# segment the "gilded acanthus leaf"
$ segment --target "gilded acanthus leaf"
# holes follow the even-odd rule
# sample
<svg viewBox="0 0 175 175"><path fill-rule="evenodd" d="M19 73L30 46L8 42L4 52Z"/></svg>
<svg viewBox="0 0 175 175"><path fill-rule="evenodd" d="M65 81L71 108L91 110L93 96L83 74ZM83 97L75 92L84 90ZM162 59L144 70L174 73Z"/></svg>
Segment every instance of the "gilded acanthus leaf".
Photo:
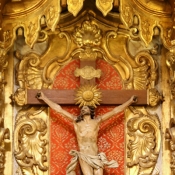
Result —
<svg viewBox="0 0 175 175"><path fill-rule="evenodd" d="M160 149L160 135L159 122L156 116L152 116L143 114L141 111L137 111L137 113L136 117L130 119L127 124L128 132L129 138L130 136L129 142L127 146L129 151L127 155L130 161L127 164L128 167L139 166L139 170L138 174L142 174L145 170L145 168L149 169L150 173L151 173L156 164L158 156Z"/></svg>
<svg viewBox="0 0 175 175"><path fill-rule="evenodd" d="M32 114L32 113L26 111L24 112L22 111L18 113L18 116L16 121L15 134L15 148L14 152L16 160L21 169L21 171L23 175L30 174L38 174L40 170L42 172L47 170L49 168L44 164L47 160L46 153L46 149L47 141L43 138L45 135L47 131L47 126L44 120L41 119L36 117L31 119L30 116L33 115L37 115L37 112Z"/></svg>

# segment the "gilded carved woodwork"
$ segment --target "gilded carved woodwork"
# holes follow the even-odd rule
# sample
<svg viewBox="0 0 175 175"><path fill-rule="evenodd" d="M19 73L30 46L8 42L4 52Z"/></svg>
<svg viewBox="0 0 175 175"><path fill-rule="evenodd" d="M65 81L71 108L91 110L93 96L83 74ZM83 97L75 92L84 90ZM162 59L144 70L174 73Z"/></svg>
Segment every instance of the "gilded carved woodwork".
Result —
<svg viewBox="0 0 175 175"><path fill-rule="evenodd" d="M22 174L48 174L48 146L47 142L49 133L47 124L48 122L46 109L29 108L25 108L26 100L26 89L50 89L56 74L65 65L73 59L94 60L98 58L103 59L114 67L119 73L123 81L124 89L149 89L149 105L153 107L159 105L163 98L155 88L159 80L158 71L160 68L155 58L159 50L159 45L155 44L151 49L145 47L132 56L128 50L128 41L131 40L136 42L143 41L147 47L157 35L162 40L163 46L169 50L166 59L166 63L169 69L169 81L172 100L175 98L174 42L172 42L174 34L174 10L172 11L174 4L168 5L170 1L120 0L119 12L115 17L114 12L110 13L114 7L115 1L110 0L106 1L100 0L96 0L94 9L89 11L84 7L85 1L72 0L64 1L52 1L42 0L27 2L24 7L21 0L17 2L13 1L0 3L0 7L3 13L3 18L0 11L0 83L0 117L2 121L0 128L1 132L0 149L2 164L1 163L0 173L3 174L3 168L5 164L5 139L9 137L9 130L4 128L3 121L8 116L4 116L5 102L5 87L9 83L4 77L5 71L8 65L8 57L7 53L19 36L24 36L26 44L32 48L38 42L47 42L48 46L46 50L42 55L32 52L22 55L19 50L15 55L18 60L16 67L16 80L18 88L12 98L19 106L24 106L21 110L17 112L17 118L15 122L15 150L14 155L19 166ZM132 175L141 174L151 174L156 165L161 145L160 128L160 123L158 117L147 112L146 108L141 107L132 110L126 114L127 120L126 153L128 150L127 165L126 173ZM167 130L167 137L170 141L171 161L167 167L171 169L174 175L174 148L173 131L174 126L172 123ZM95 93L86 90L79 96L84 100L90 101ZM68 13L61 15L61 6L77 17L74 18ZM100 10L105 19L101 17L97 11L93 11L96 7ZM93 101L94 105L98 104ZM174 108L173 104L170 108ZM45 118L41 118L44 114ZM171 116L163 116L167 118ZM99 99L94 99L98 102Z"/></svg>
<svg viewBox="0 0 175 175"><path fill-rule="evenodd" d="M130 173L128 174L152 174L156 164L160 149L161 137L160 126L160 122L158 116L149 114L145 109L140 110L130 107L131 112L132 110L133 116L128 120L127 125L127 130L129 137L127 146L128 150L127 159L128 157L127 164L127 165L130 169Z"/></svg>
<svg viewBox="0 0 175 175"><path fill-rule="evenodd" d="M163 100L163 95L160 94L157 89L153 88L151 89L149 89L149 98L148 96L149 100L149 105L153 107L159 105Z"/></svg>
<svg viewBox="0 0 175 175"><path fill-rule="evenodd" d="M4 125L5 112L5 86L7 85L7 81L5 79L5 72L7 68L8 64L7 57L6 53L7 54L6 46L8 46L10 42L10 36L9 32L4 32L3 36L3 40L4 41L0 42L0 174L4 174L5 163L6 155L6 139L10 140L10 131L7 127L6 129Z"/></svg>
<svg viewBox="0 0 175 175"><path fill-rule="evenodd" d="M166 129L166 133L165 138L169 145L169 148L171 152L171 160L170 164L171 163L170 167L173 175L175 174L175 121L173 117L170 121L169 126L170 127Z"/></svg>
<svg viewBox="0 0 175 175"><path fill-rule="evenodd" d="M150 42L151 42L154 35L156 35L155 29L156 31L158 26L161 32L160 37L161 37L165 47L169 47L171 44L170 42L171 40L173 29L172 30L173 24L173 19L171 18L171 14L172 12L171 7L168 1L161 1L163 2L155 1L151 1L147 2L146 0L139 1L137 0L133 0L129 2L126 0L122 0L120 5L121 13L121 18L122 22L126 25L128 29L133 29L134 27L136 32L137 32L140 39L144 41L144 43L148 46ZM148 19L147 16L148 16L150 15L153 17ZM166 6L166 11L165 9Z"/></svg>
<svg viewBox="0 0 175 175"><path fill-rule="evenodd" d="M48 167L46 163L47 159L46 153L47 151L46 144L47 146L48 142L45 138L45 136L47 132L47 126L46 121L43 120L40 116L44 109L34 109L30 108L32 109L23 109L19 111L16 120L15 124L14 139L14 155L19 166L22 174L40 174L48 170Z"/></svg>
<svg viewBox="0 0 175 175"><path fill-rule="evenodd" d="M26 5L21 7L20 2L15 3L11 2L7 3L4 8L3 13L7 18L7 19L11 18L13 19L13 23L9 23L9 21L7 20L3 21L2 26L5 30L4 33L9 33L13 36L10 37L11 41L10 45L11 44L14 44L13 43L16 38L16 31L17 29L22 27L24 31L25 40L27 44L31 47L36 43L39 37L39 30L40 32L42 26L40 25L46 24L48 28L54 31L58 22L60 18L61 7L60 6L60 1L50 1L42 0L44 1L37 2L33 2L32 6L31 3L26 3ZM31 20L24 20L24 14L30 14ZM31 13L32 10L35 10L35 13ZM44 15L44 22L41 20ZM41 9L44 8L45 10Z"/></svg>
<svg viewBox="0 0 175 175"><path fill-rule="evenodd" d="M79 58L83 60L95 60L97 57L97 53L95 49L94 48L95 46L99 46L101 44L102 34L101 36L101 31L98 27L98 26L94 24L89 21L84 21L81 27L77 27L73 36L74 38L74 40L77 45L77 46L81 48L79 51L79 49L75 50L76 53L80 52Z"/></svg>
<svg viewBox="0 0 175 175"><path fill-rule="evenodd" d="M78 12L82 9L84 0L67 0L68 10L70 12L75 16L77 16Z"/></svg>
<svg viewBox="0 0 175 175"><path fill-rule="evenodd" d="M7 142L5 141L10 139L10 132L8 128L4 128L3 121L2 117L1 119L0 128L0 174L4 175L2 174L4 174L5 163L6 159L5 161L6 155L6 145L5 147L6 143Z"/></svg>
<svg viewBox="0 0 175 175"><path fill-rule="evenodd" d="M15 93L14 98L18 105L25 105L25 101L20 101L24 99L26 89L39 89L43 88L50 89L55 75L64 65L73 59L92 59L90 58L96 59L97 57L106 60L108 63L113 64L114 68L119 72L123 80L126 89L150 89L155 87L157 78L157 64L149 52L143 51L139 52L133 57L129 56L125 45L128 39L126 34L119 28L117 32L114 30L108 31L107 27L105 33L102 29L104 25L98 25L95 19L91 20L80 21L72 34L69 30L61 31L62 32L56 30L55 34L46 33L49 42L49 46L43 55L39 55L34 53L30 53L23 56L20 53L16 52L16 56L19 60L16 69L16 73L17 81L20 87ZM151 154L154 148L150 147L148 152L139 148L143 155L146 153L147 155L146 159L153 162L146 166L144 161L140 162L143 164L139 165L138 160L145 158L142 155L138 156L137 152L133 151L134 143L130 143L129 151L132 156L131 162L128 166L128 171L133 171L133 166L140 166L140 172L152 172L156 164L160 145L160 138L158 134L154 136L153 132L159 133L159 129L150 118L148 119L143 115L144 122L150 124L153 130L148 131L148 136L146 139L150 140L149 135L153 134L152 138L156 139L157 149ZM81 106L85 104L89 104L94 106L98 105L101 97L99 90L95 87L91 87L87 86L80 87L77 91L77 103ZM36 164L32 159L31 161L30 168L26 169L24 162L25 155L21 158L15 153L16 159L22 172L29 171L27 172L34 171ZM151 96L150 99L154 99L149 103L153 106L158 104L161 96L156 96ZM25 152L23 144L18 138L17 146L19 154ZM128 126L127 130L140 140L140 136L136 133L141 131L140 127L133 134ZM61 52L55 52L58 47L58 41L67 47L61 47ZM15 138L22 134L20 133L23 127L20 129L15 129ZM136 121L141 119L136 118L128 123L133 123L133 128ZM113 45L117 46L120 50L113 49ZM37 157L38 153L33 152L33 157ZM137 157L137 163L132 163L135 162L134 157ZM26 116L25 121L31 121ZM28 135L29 140L34 135ZM17 120L16 127L20 126ZM43 158L40 155L41 163ZM46 170L40 169L40 171L45 171ZM26 157L27 161L30 157ZM89 52L93 55L88 55ZM112 25L110 29L113 29ZM156 101L158 103L152 103ZM39 140L42 144L42 140ZM44 130L46 133L47 129ZM43 149L45 149L46 145Z"/></svg>
<svg viewBox="0 0 175 175"><path fill-rule="evenodd" d="M87 80L91 80L93 78L100 78L101 77L101 73L102 73L100 69L95 70L93 67L89 66L86 66L81 69L79 69L77 68L74 73L74 74L76 77L80 77L79 76Z"/></svg>
<svg viewBox="0 0 175 175"><path fill-rule="evenodd" d="M171 94L173 99L175 98L175 87L174 89L175 85L175 43L173 39L172 43L172 47L169 48L169 52L167 52L166 59L166 63L169 68L170 79L169 81L171 89L169 90L171 90Z"/></svg>
<svg viewBox="0 0 175 175"><path fill-rule="evenodd" d="M104 16L105 16L112 10L113 6L113 1L115 0L96 0L96 4L97 8L101 11Z"/></svg>
<svg viewBox="0 0 175 175"><path fill-rule="evenodd" d="M157 63L152 57L149 53L144 51L145 52L139 52L134 58L136 63L138 67L134 68L134 89L145 89L149 88L150 89L155 87L157 78Z"/></svg>

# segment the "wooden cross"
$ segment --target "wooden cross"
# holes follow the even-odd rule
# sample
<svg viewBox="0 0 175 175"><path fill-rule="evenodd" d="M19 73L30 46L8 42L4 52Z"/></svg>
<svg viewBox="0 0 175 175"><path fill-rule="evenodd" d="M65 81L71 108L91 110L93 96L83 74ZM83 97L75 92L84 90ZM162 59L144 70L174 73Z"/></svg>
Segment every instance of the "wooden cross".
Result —
<svg viewBox="0 0 175 175"><path fill-rule="evenodd" d="M102 98L100 104L103 105L119 105L127 101L130 97L134 95L137 96L137 103L132 105L144 105L148 104L147 99L148 93L147 95L147 90L100 90L102 95ZM60 90L42 89L41 91L52 101L61 105L68 105L75 104L75 90ZM42 100L38 100L36 97L37 93L41 90L32 89L28 89L27 92L27 104L37 105L38 104L45 104ZM95 67L95 62L93 61L81 61L80 64L80 68L84 67L86 65L90 66ZM87 80L80 78L80 84L82 84L86 83ZM95 84L95 78L93 78L90 83L93 84Z"/></svg>

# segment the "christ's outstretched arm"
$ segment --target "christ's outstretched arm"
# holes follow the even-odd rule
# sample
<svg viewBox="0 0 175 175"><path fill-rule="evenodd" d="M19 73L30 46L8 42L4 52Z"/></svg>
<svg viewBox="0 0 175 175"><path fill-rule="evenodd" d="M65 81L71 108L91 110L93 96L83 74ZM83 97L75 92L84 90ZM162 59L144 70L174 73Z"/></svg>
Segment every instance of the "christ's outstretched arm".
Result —
<svg viewBox="0 0 175 175"><path fill-rule="evenodd" d="M113 115L117 114L121 112L133 103L136 103L137 101L137 97L136 96L132 96L130 99L121 105L116 107L111 111L106 113L106 114L103 115L98 117L99 121L101 121L101 122L106 120L113 116Z"/></svg>
<svg viewBox="0 0 175 175"><path fill-rule="evenodd" d="M49 108L50 107L61 114L62 114L68 118L74 121L75 119L75 117L70 113L63 109L62 108L59 104L55 103L47 98L44 94L43 92L38 92L36 97L41 100L43 100L47 105L48 103Z"/></svg>

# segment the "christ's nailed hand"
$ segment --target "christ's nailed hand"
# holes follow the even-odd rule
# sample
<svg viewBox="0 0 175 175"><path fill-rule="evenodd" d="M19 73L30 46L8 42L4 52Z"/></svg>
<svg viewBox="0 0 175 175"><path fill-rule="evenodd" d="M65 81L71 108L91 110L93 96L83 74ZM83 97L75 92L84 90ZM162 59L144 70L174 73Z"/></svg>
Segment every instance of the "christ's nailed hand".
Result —
<svg viewBox="0 0 175 175"><path fill-rule="evenodd" d="M43 92L38 92L36 95L37 100L38 99L41 99L42 100L44 96Z"/></svg>
<svg viewBox="0 0 175 175"><path fill-rule="evenodd" d="M134 103L138 102L137 101L137 96L132 96L131 98L131 102Z"/></svg>

